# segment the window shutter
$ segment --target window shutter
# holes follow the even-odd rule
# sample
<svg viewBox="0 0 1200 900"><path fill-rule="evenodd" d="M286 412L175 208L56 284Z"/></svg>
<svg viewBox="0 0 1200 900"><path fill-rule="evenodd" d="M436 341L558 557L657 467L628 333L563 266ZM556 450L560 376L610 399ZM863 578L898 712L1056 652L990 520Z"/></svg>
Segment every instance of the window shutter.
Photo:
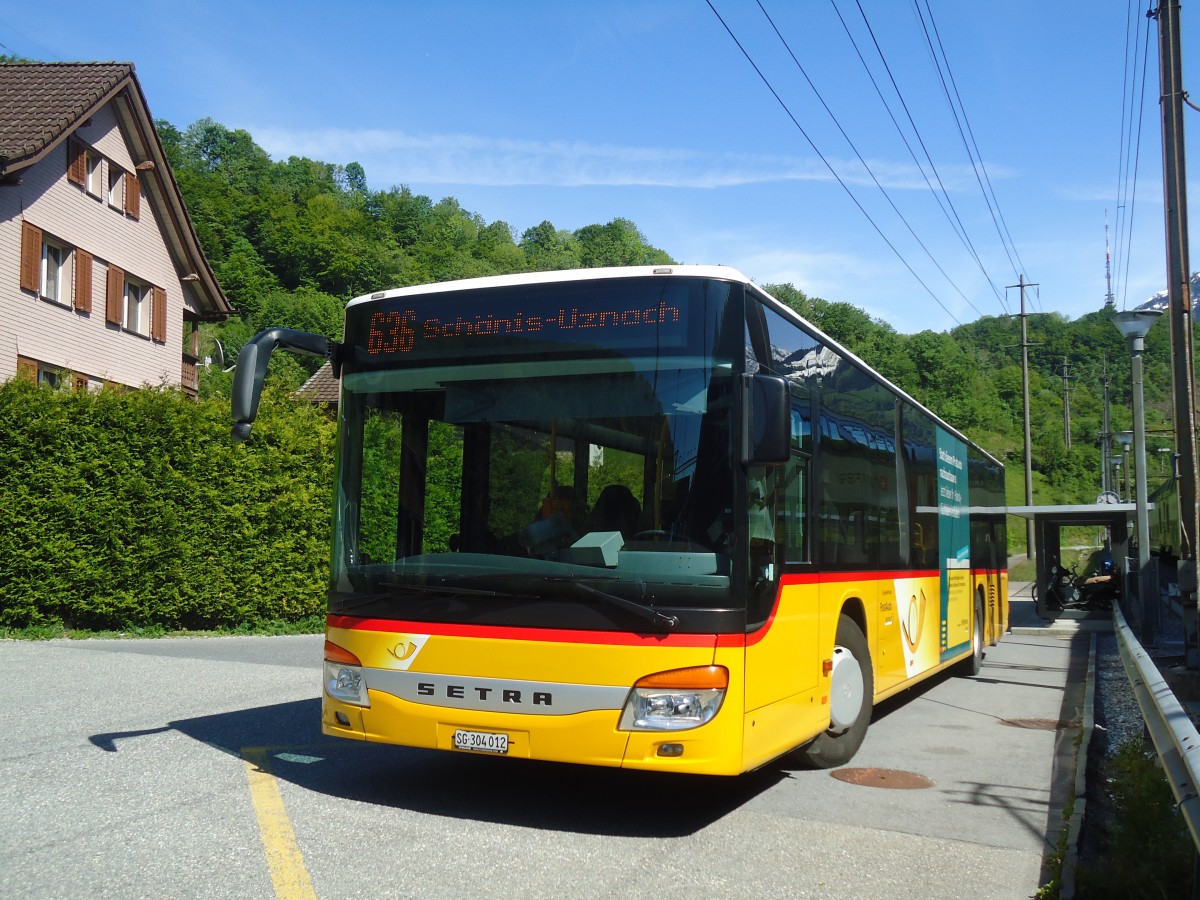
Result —
<svg viewBox="0 0 1200 900"><path fill-rule="evenodd" d="M77 248L74 252L74 274L75 278L74 291L74 306L77 311L90 314L92 309L92 265L93 259L92 254Z"/></svg>
<svg viewBox="0 0 1200 900"><path fill-rule="evenodd" d="M88 376L80 373L73 373L73 385L76 390L88 390L89 381Z"/></svg>
<svg viewBox="0 0 1200 900"><path fill-rule="evenodd" d="M152 287L151 334L153 340L162 343L166 343L167 315L166 290L160 287Z"/></svg>
<svg viewBox="0 0 1200 900"><path fill-rule="evenodd" d="M125 174L124 209L125 213L132 218L137 219L140 217L140 185L136 174L130 172Z"/></svg>
<svg viewBox="0 0 1200 900"><path fill-rule="evenodd" d="M37 294L40 290L41 268L42 230L26 221L22 220L21 264L20 269L20 288Z"/></svg>
<svg viewBox="0 0 1200 900"><path fill-rule="evenodd" d="M106 295L106 323L121 326L123 319L124 287L124 272L118 267L110 263L108 267Z"/></svg>
<svg viewBox="0 0 1200 900"><path fill-rule="evenodd" d="M83 187L86 182L86 147L82 142L73 139L68 142L68 162L67 175L70 182Z"/></svg>
<svg viewBox="0 0 1200 900"><path fill-rule="evenodd" d="M27 379L36 383L38 376L38 365L36 361L25 357L18 356L17 363L17 373L18 377Z"/></svg>

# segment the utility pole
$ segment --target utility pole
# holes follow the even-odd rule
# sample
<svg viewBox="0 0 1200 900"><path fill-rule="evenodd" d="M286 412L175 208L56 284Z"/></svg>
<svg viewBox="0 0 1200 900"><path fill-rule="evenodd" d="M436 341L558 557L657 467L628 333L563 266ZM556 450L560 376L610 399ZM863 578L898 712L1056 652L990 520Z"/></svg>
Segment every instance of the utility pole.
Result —
<svg viewBox="0 0 1200 900"><path fill-rule="evenodd" d="M1064 423L1064 439L1065 449L1069 451L1071 448L1071 433L1070 416L1069 393L1069 382L1070 378L1068 364L1068 358L1064 355L1062 372L1063 388L1064 392L1063 399Z"/></svg>
<svg viewBox="0 0 1200 900"><path fill-rule="evenodd" d="M1108 493L1111 489L1111 444L1112 440L1110 378L1107 371L1107 359L1105 358L1102 379L1104 397L1101 442L1102 470L1101 476L1102 493Z"/></svg>
<svg viewBox="0 0 1200 900"><path fill-rule="evenodd" d="M1019 275L1019 284L1007 286L1008 290L1015 287L1020 287L1021 349L1022 353L1024 448L1025 506L1033 507L1032 477L1032 465L1029 374L1027 322L1028 315L1026 311L1025 288L1037 285L1026 282L1023 273ZM1027 556L1029 560L1036 560L1034 527L1033 518L1028 518L1026 522Z"/></svg>
<svg viewBox="0 0 1200 900"><path fill-rule="evenodd" d="M1160 104L1162 111L1162 130L1166 251L1174 392L1174 422L1176 451L1179 455L1179 488L1181 547L1178 574L1181 604L1192 613L1185 618L1189 668L1200 668L1200 651L1196 631L1197 554L1196 539L1200 529L1200 508L1197 504L1197 450L1194 371L1192 352L1192 309L1188 247L1183 111L1185 92L1183 88L1178 0L1161 0L1155 13L1159 27Z"/></svg>

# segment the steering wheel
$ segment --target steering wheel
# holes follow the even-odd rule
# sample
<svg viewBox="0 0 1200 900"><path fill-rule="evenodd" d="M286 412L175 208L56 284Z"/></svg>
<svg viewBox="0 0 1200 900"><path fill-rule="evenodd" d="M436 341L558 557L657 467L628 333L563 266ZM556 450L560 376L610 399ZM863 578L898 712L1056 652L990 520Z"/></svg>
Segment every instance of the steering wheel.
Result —
<svg viewBox="0 0 1200 900"><path fill-rule="evenodd" d="M668 531L657 529L652 529L639 532L634 535L633 540L656 540L668 537Z"/></svg>

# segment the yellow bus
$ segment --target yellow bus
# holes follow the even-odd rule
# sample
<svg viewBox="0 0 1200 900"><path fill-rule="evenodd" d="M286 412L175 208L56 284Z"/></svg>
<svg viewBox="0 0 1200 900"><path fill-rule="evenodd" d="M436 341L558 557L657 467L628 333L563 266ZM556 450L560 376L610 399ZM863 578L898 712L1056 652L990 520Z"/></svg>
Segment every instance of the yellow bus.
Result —
<svg viewBox="0 0 1200 900"><path fill-rule="evenodd" d="M278 348L327 357L340 379L339 423L321 727L327 735L432 749L682 773L737 775L789 754L819 768L845 764L862 744L874 704L946 668L977 673L985 650L1008 628L1002 465L743 275L726 267L671 266L580 270L483 278L378 292L348 303L343 342L282 328L264 331L241 350L234 390L234 436L248 438L270 353Z"/></svg>

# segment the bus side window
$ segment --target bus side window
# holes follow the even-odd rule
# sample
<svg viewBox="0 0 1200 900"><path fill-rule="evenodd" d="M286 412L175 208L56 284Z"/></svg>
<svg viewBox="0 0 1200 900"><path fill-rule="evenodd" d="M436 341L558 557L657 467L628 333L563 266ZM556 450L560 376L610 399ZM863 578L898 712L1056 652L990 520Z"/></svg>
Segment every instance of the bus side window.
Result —
<svg viewBox="0 0 1200 900"><path fill-rule="evenodd" d="M783 539L786 561L791 562L810 562L810 552L808 544L807 514L809 456L794 452L788 462L784 467L782 475L783 481L782 493L783 497Z"/></svg>
<svg viewBox="0 0 1200 900"><path fill-rule="evenodd" d="M750 466L748 473L748 501L749 533L752 579L755 584L774 581L776 574L776 564L778 553L778 526L779 498L777 488L777 471L776 467Z"/></svg>
<svg viewBox="0 0 1200 900"><path fill-rule="evenodd" d="M793 407L791 411L791 455L781 472L782 518L782 537L785 561L796 563L806 563L812 561L808 526L809 478L812 440L811 433L811 422L807 414L808 397L793 390Z"/></svg>

